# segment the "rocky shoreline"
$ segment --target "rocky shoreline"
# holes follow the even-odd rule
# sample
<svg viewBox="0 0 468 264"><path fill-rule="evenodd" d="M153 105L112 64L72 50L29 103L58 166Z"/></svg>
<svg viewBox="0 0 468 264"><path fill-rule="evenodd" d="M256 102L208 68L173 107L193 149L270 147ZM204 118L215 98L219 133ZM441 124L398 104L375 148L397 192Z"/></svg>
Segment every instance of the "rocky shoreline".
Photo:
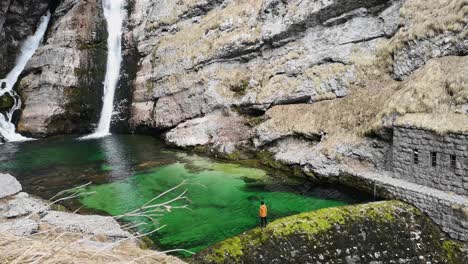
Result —
<svg viewBox="0 0 468 264"><path fill-rule="evenodd" d="M139 259L139 263L155 263L154 261L169 263L185 263L177 258L168 256L163 253L140 249L141 243L138 238L128 231L124 230L113 217L93 215L84 215L53 209L58 207L46 201L33 197L26 193L22 192L22 186L14 177L8 174L0 174L0 245L0 259L8 261L8 253L11 261L20 261L21 259L32 258L57 259L59 264L61 260L70 263L86 263L101 260L105 263L127 263L135 259ZM29 255L21 251L16 255L8 251L10 247L18 244L38 247L39 253L32 250ZM83 253L77 256L79 252Z"/></svg>

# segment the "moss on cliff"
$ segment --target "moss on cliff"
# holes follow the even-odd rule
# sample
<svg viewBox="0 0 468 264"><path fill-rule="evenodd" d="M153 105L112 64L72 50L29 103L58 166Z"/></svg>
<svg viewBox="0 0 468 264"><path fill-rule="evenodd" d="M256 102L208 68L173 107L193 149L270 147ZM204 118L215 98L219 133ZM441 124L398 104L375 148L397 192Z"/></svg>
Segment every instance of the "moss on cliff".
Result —
<svg viewBox="0 0 468 264"><path fill-rule="evenodd" d="M0 111L8 111L14 104L14 100L10 95L6 94L0 97Z"/></svg>

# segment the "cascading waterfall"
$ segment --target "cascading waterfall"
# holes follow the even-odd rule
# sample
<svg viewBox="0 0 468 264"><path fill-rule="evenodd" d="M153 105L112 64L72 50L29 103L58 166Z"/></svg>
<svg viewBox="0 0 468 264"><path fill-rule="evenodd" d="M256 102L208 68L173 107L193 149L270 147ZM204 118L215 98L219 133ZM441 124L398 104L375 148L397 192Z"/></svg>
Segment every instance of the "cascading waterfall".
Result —
<svg viewBox="0 0 468 264"><path fill-rule="evenodd" d="M0 134L8 141L22 141L29 140L29 138L24 137L16 132L15 126L12 122L14 112L21 108L21 101L19 97L13 89L20 75L39 46L47 29L51 15L48 11L47 14L41 17L39 26L33 36L27 38L21 48L20 54L17 59L15 67L10 71L6 78L0 81L0 92L0 97L6 94L10 95L14 100L14 105L7 114L0 114Z"/></svg>
<svg viewBox="0 0 468 264"><path fill-rule="evenodd" d="M119 78L122 59L121 45L122 37L122 28L124 16L124 0L103 0L104 14L107 23L108 37L107 41L108 49L106 72L104 87L103 105L99 122L97 129L93 134L83 137L84 139L93 138L98 138L110 135L110 128L113 111L113 107L115 92Z"/></svg>

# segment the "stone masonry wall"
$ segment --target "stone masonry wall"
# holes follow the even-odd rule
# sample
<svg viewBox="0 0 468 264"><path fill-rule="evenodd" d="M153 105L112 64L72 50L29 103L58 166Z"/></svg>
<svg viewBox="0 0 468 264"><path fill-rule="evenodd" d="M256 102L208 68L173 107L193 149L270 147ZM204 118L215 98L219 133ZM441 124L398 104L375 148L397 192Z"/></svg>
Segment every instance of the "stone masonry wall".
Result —
<svg viewBox="0 0 468 264"><path fill-rule="evenodd" d="M347 173L343 173L340 178L340 183L351 186L358 186L362 189L369 192L374 192L376 196L388 199L399 199L416 207L425 213L446 233L452 238L463 241L468 241L468 197L449 193L429 187L424 186L404 180L395 178L393 174L389 174L380 172L360 172L348 171Z"/></svg>
<svg viewBox="0 0 468 264"><path fill-rule="evenodd" d="M393 142L393 168L396 177L419 184L435 188L444 191L450 191L464 195L468 195L468 135L458 134L454 134L438 135L432 132L426 130L397 127L394 129ZM432 166L432 156L431 151L437 153L437 162L436 166ZM456 156L456 166L452 166L451 154ZM418 161L415 165L414 158L414 150L418 151Z"/></svg>

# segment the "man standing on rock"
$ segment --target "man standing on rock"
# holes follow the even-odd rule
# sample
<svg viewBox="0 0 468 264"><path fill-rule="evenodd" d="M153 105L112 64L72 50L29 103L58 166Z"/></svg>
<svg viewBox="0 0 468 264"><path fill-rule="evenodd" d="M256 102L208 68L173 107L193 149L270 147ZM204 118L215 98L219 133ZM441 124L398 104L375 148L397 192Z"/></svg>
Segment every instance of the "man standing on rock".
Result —
<svg viewBox="0 0 468 264"><path fill-rule="evenodd" d="M264 202L262 201L260 206L259 211L260 222L261 228L265 228L267 224L267 208Z"/></svg>

